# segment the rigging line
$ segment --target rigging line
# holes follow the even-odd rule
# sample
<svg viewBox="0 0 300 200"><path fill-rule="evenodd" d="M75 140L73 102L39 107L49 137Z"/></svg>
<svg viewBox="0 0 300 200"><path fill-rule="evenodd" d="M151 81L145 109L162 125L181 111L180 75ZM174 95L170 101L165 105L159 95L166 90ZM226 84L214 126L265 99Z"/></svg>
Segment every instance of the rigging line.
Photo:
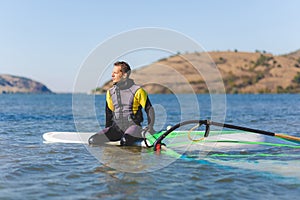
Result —
<svg viewBox="0 0 300 200"><path fill-rule="evenodd" d="M195 129L199 127L199 124L197 124L197 125L191 128L188 132L188 136L189 140L191 140L193 142L199 142L203 140L205 138L203 137L202 137L198 139L193 139L191 136L191 132L195 130Z"/></svg>
<svg viewBox="0 0 300 200"><path fill-rule="evenodd" d="M276 133L262 130L249 128L247 127L238 126L230 124L216 122L208 120L189 120L177 124L172 127L159 137L158 138L153 144L155 152L157 148L161 143L164 138L173 131L178 128L185 125L190 124L198 123L199 126L204 125L206 125L206 129L204 137L208 137L211 125L227 128L245 131L260 134L276 137L290 141L300 144L300 138L298 137L281 134Z"/></svg>

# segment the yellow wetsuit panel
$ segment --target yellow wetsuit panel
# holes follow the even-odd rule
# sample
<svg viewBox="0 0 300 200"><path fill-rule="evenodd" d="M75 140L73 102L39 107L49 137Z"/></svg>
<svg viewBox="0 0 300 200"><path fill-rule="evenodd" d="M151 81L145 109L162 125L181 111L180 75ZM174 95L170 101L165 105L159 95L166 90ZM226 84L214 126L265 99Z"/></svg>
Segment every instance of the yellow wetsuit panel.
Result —
<svg viewBox="0 0 300 200"><path fill-rule="evenodd" d="M109 90L107 90L106 99L107 104L109 109L112 111L114 111L114 107L113 103Z"/></svg>
<svg viewBox="0 0 300 200"><path fill-rule="evenodd" d="M147 93L143 88L139 88L136 92L134 97L133 108L133 112L135 115L138 110L140 105L141 106L144 108L145 108L147 100Z"/></svg>

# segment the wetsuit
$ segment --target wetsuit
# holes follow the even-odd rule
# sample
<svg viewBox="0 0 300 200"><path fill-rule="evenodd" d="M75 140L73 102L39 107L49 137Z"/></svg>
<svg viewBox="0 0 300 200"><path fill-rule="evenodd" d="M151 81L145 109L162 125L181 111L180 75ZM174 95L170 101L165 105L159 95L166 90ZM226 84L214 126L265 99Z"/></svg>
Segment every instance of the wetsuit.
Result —
<svg viewBox="0 0 300 200"><path fill-rule="evenodd" d="M97 145L102 144L107 141L116 141L121 140L121 145L131 145L138 140L143 139L141 134L142 130L141 124L143 121L143 116L142 109L144 108L147 115L148 126L153 133L154 115L154 110L146 92L144 89L134 83L133 79L127 79L126 81L120 82L116 84L111 88L107 91L106 98L106 123L105 128L96 134L92 136L89 140L89 144Z"/></svg>

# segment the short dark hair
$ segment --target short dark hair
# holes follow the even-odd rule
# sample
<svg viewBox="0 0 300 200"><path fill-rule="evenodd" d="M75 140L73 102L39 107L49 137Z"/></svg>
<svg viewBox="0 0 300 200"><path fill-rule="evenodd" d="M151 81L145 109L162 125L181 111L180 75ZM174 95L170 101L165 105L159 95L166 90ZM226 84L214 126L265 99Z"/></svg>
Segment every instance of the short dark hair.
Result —
<svg viewBox="0 0 300 200"><path fill-rule="evenodd" d="M124 61L118 61L114 63L114 66L121 66L121 69L122 73L127 73L128 76L126 77L129 77L131 72L131 69L128 63Z"/></svg>

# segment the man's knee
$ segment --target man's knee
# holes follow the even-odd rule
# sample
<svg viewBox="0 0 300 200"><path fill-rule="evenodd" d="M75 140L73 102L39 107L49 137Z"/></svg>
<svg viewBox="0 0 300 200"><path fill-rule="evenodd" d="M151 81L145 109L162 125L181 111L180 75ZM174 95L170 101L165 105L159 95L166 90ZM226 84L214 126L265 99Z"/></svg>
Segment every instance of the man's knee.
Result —
<svg viewBox="0 0 300 200"><path fill-rule="evenodd" d="M138 138L142 138L142 127L141 127L137 125L133 125L129 127L128 127L125 132L125 134L127 134L134 137Z"/></svg>
<svg viewBox="0 0 300 200"><path fill-rule="evenodd" d="M124 134L124 135L121 139L121 146L140 146L141 143L144 139L140 137L135 137L129 134Z"/></svg>
<svg viewBox="0 0 300 200"><path fill-rule="evenodd" d="M105 134L102 134L98 133L94 135L89 138L88 141L89 145L102 145L106 142L108 141L108 140Z"/></svg>

